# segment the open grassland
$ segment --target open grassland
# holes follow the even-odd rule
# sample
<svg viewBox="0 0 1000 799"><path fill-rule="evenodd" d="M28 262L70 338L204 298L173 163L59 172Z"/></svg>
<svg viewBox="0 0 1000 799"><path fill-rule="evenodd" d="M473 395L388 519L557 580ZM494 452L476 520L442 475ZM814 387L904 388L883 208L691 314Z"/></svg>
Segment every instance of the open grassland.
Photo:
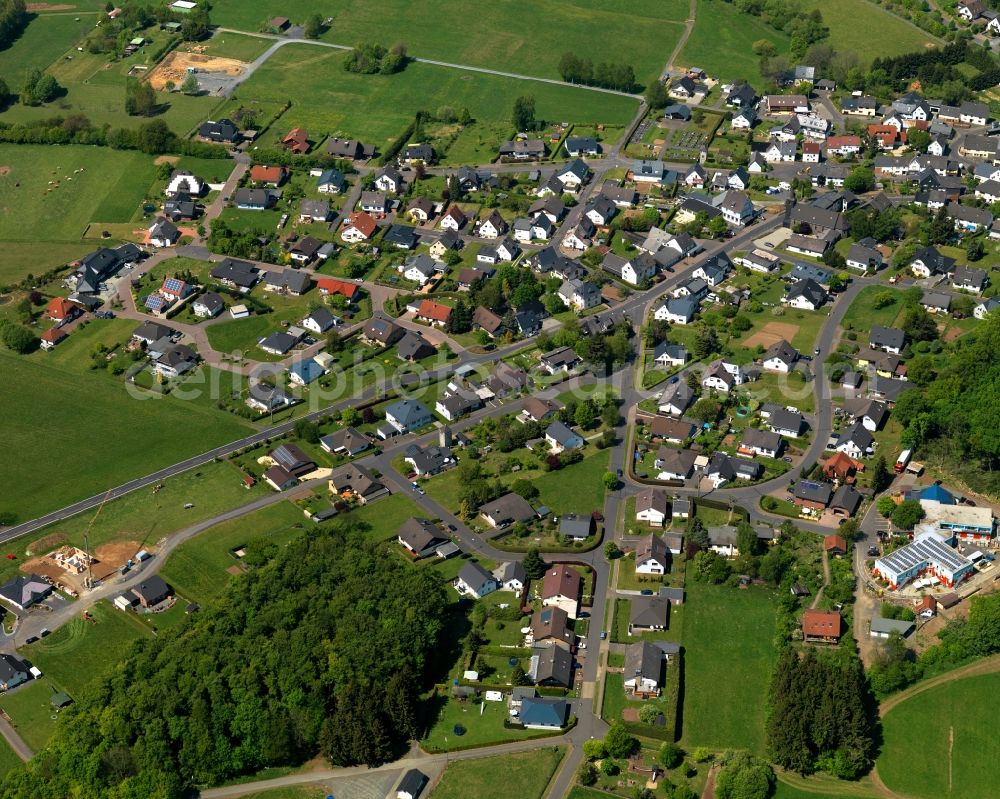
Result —
<svg viewBox="0 0 1000 799"><path fill-rule="evenodd" d="M560 747L548 747L530 751L493 757L453 762L448 766L431 795L435 799L467 799L472 796L478 799L508 799L513 796L522 799L540 799L566 751Z"/></svg>
<svg viewBox="0 0 1000 799"><path fill-rule="evenodd" d="M20 759L5 741L0 743L0 779L2 779L13 769L23 763Z"/></svg>
<svg viewBox="0 0 1000 799"><path fill-rule="evenodd" d="M835 50L856 53L862 63L868 63L876 57L885 57L922 51L930 45L941 45L941 40L869 0L839 0L835 3L824 3L817 0L807 0L803 5L803 13L819 8L822 14L824 24L830 29L829 43ZM872 47L872 31L878 31L878 47Z"/></svg>
<svg viewBox="0 0 1000 799"><path fill-rule="evenodd" d="M5 459L0 468L0 481L5 486L0 504L24 520L81 499L247 434L251 428L242 421L205 403L188 402L169 396L137 400L127 393L123 382L102 371L88 371L89 353L97 337L89 336L91 329L100 332L102 326L94 322L82 331L75 332L53 353L38 352L27 358L0 351L0 372L6 377L0 389L6 444L19 457ZM107 327L120 341L128 337ZM130 330L133 325L124 320L120 323Z"/></svg>
<svg viewBox="0 0 1000 799"><path fill-rule="evenodd" d="M772 799L876 799L879 795L868 776L855 782L839 780L826 774L820 773L806 777L790 772L781 771L778 776L778 780Z"/></svg>
<svg viewBox="0 0 1000 799"><path fill-rule="evenodd" d="M271 1L264 3L248 3L237 0L221 0L211 8L213 23L242 30L253 30L278 13L300 23L314 12L334 18L323 39L350 46L363 42L379 42L387 46L403 40L410 55L530 75L558 78L558 60L569 49L596 62L607 60L631 64L640 83L658 75L681 33L688 10L687 0L608 0L543 0L534 4L521 0L500 0L490 4L487 17L480 7L453 0L431 0L418 4L392 0L376 5L359 0L327 0L319 5L308 0Z"/></svg>
<svg viewBox="0 0 1000 799"><path fill-rule="evenodd" d="M35 16L19 38L8 47L0 52L0 73L14 92L18 91L25 75L31 69L44 70L69 51L74 50L74 46L85 33L92 29L96 18L95 14L81 13L77 15L67 14Z"/></svg>
<svg viewBox="0 0 1000 799"><path fill-rule="evenodd" d="M892 326L903 310L903 292L887 286L866 286L855 298L846 312L842 321L842 327L864 332L868 332L873 325ZM881 297L894 298L891 303L881 305L881 301L876 300Z"/></svg>
<svg viewBox="0 0 1000 799"><path fill-rule="evenodd" d="M983 720L993 718L1000 710L1000 673L966 677L943 683L905 700L885 715L882 728L884 744L877 764L879 775L889 789L917 799L976 799L996 794L996 776L985 764L994 763L1000 756L1000 742Z"/></svg>
<svg viewBox="0 0 1000 799"><path fill-rule="evenodd" d="M150 157L139 153L84 146L51 147L22 145L0 145L0 254L0 282L18 279L29 273L39 274L91 249L80 241L90 222L126 222L136 211L155 177L155 167Z"/></svg>
<svg viewBox="0 0 1000 799"><path fill-rule="evenodd" d="M149 635L148 629L134 617L116 609L108 602L101 602L89 609L95 623L85 620L82 616L74 618L47 637L35 643L18 650L71 696L81 691L121 659L134 641Z"/></svg>
<svg viewBox="0 0 1000 799"><path fill-rule="evenodd" d="M714 749L743 748L762 755L764 748L764 713L767 689L776 655L774 644L774 600L771 594L762 589L739 590L731 587L688 582L683 637L685 657L684 720L683 742L689 746L703 745Z"/></svg>
<svg viewBox="0 0 1000 799"><path fill-rule="evenodd" d="M622 125L629 120L637 107L633 100L572 87L535 83L417 63L410 64L404 72L390 76L353 74L343 71L344 53L304 45L283 47L237 89L238 100L232 101L232 108L249 101L261 101L265 104L291 102L292 106L276 124L274 130L278 132L302 125L317 142L324 135L351 136L383 146L401 133L420 109L434 113L439 107L468 108L476 122L491 125L509 120L514 99L524 93L535 96L537 117L548 120Z"/></svg>
<svg viewBox="0 0 1000 799"><path fill-rule="evenodd" d="M265 38L243 35L226 31L219 31L207 42L200 43L199 48L205 54L221 58L230 58L250 63L267 50L274 43Z"/></svg>
<svg viewBox="0 0 1000 799"><path fill-rule="evenodd" d="M289 502L280 502L250 514L212 527L184 543L171 553L161 572L165 580L188 599L201 603L222 595L232 576L225 570L239 564L239 560L232 554L233 550L255 538L264 538L278 544L286 543L299 534L302 529L313 524L305 518L301 511Z"/></svg>

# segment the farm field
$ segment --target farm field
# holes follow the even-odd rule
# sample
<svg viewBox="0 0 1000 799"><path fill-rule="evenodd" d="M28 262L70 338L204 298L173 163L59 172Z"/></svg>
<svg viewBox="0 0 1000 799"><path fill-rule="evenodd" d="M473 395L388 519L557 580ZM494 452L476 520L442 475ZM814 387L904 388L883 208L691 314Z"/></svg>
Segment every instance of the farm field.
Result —
<svg viewBox="0 0 1000 799"><path fill-rule="evenodd" d="M138 208L155 177L156 169L151 158L140 153L85 146L54 147L0 144L0 190L5 198L0 213L0 281L19 279L28 273L39 274L64 263L69 258L93 249L80 241L90 222L126 222Z"/></svg>
<svg viewBox="0 0 1000 799"><path fill-rule="evenodd" d="M242 421L205 403L185 402L169 396L138 400L127 394L123 382L105 373L88 371L89 353L97 339L89 330L75 332L59 350L25 357L0 352L0 370L6 378L0 392L0 400L6 412L5 432L8 445L20 453L18 459L7 459L0 467L0 479L5 487L2 510L13 511L22 521L97 493L128 480L246 435L252 429ZM39 432L44 429L46 440L61 442L58 479L48 479L46 474L52 463L51 451L39 444ZM85 425L88 434L81 439L81 424ZM99 332L101 328L93 323L88 327ZM129 330L135 323L122 322ZM47 363L46 356L59 356Z"/></svg>
<svg viewBox="0 0 1000 799"><path fill-rule="evenodd" d="M922 51L928 46L941 44L941 40L874 3L863 0L840 0L836 3L822 3L817 0L808 0L803 5L803 14L815 8L821 9L824 24L830 29L829 43L838 51L842 50L857 53L862 62L870 62L876 55L882 57ZM872 48L869 32L877 29L879 36L878 50Z"/></svg>
<svg viewBox="0 0 1000 799"><path fill-rule="evenodd" d="M869 776L855 782L842 781L822 773L804 777L793 773L782 771L779 775L772 799L876 799L879 795L872 784Z"/></svg>
<svg viewBox="0 0 1000 799"><path fill-rule="evenodd" d="M205 42L199 43L198 49L208 55L223 58L230 58L246 62L251 62L266 51L274 43L265 38L243 35L227 31L218 31L212 38ZM188 46L180 49L190 49Z"/></svg>
<svg viewBox="0 0 1000 799"><path fill-rule="evenodd" d="M434 0L416 5L398 0L373 6L360 0L331 0L319 5L303 0L249 4L238 0L222 0L212 8L213 23L242 30L258 30L261 24L279 12L299 24L315 11L334 20L322 39L351 46L361 42L378 42L390 47L402 39L410 55L543 77L558 78L558 60L568 49L599 62L612 54L632 66L640 83L658 75L681 33L689 9L685 0L639 0L631 3L619 0L601 3L590 0L547 0L537 5L518 0L501 0L490 5L490 20L504 20L503 25L480 23L475 9L455 0Z"/></svg>
<svg viewBox="0 0 1000 799"><path fill-rule="evenodd" d="M466 799L471 796L480 799L507 799L513 796L523 799L540 799L551 778L565 754L565 749L561 747L549 747L520 753L455 762L448 766L431 795L435 799Z"/></svg>
<svg viewBox="0 0 1000 799"><path fill-rule="evenodd" d="M212 527L180 545L169 556L161 571L161 576L181 594L193 601L203 603L222 595L230 580L226 570L240 563L231 553L232 550L254 538L263 537L276 543L286 543L300 533L302 529L313 525L294 504L283 501L252 513Z"/></svg>
<svg viewBox="0 0 1000 799"><path fill-rule="evenodd" d="M688 746L704 745L714 749L743 748L763 755L765 698L776 653L774 647L774 600L770 593L758 588L744 590L689 581L683 636L685 655L684 725L683 743ZM731 679L732 674L740 674L740 680Z"/></svg>
<svg viewBox="0 0 1000 799"><path fill-rule="evenodd" d="M353 74L343 71L344 53L314 47L291 45L279 50L237 90L237 99L232 100L225 110L256 100L266 104L290 101L292 106L274 126L278 132L297 126L305 127L315 141L326 135L351 136L383 146L401 133L419 109L433 112L445 104L457 109L467 107L476 122L490 124L508 121L515 97L528 93L535 97L537 117L548 120L621 125L629 120L637 107L632 99L565 86L533 83L412 62L402 73L390 76Z"/></svg>
<svg viewBox="0 0 1000 799"><path fill-rule="evenodd" d="M72 697L94 682L105 670L109 670L122 657L133 642L148 635L148 629L136 619L116 609L109 602L103 601L91 607L90 612L96 623L91 623L80 616L73 619L46 638L18 650Z"/></svg>
<svg viewBox="0 0 1000 799"><path fill-rule="evenodd" d="M45 746L55 728L57 720L51 717L57 714L50 702L50 697L61 688L55 685L45 674L41 679L31 681L0 697L0 706L10 717L12 725L28 746L36 752ZM12 751L10 756L15 758L15 764L21 762ZM2 749L10 751L5 741Z"/></svg>
<svg viewBox="0 0 1000 799"><path fill-rule="evenodd" d="M879 775L889 789L920 799L975 799L995 794L995 775L982 765L1000 758L1000 744L983 724L983 719L992 717L1000 708L997 689L1000 684L1000 673L964 677L943 683L911 697L889 711L883 719L883 748L877 763ZM913 757L916 751L921 751L921 757Z"/></svg>

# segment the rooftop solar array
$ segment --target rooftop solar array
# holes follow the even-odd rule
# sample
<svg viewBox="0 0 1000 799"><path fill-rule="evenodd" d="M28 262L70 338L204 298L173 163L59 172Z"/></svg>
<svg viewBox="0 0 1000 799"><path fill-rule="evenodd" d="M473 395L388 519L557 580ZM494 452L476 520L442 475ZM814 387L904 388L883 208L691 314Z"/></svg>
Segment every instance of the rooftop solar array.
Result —
<svg viewBox="0 0 1000 799"><path fill-rule="evenodd" d="M940 537L933 533L926 533L918 536L915 540L901 548L879 559L877 563L886 565L888 571L897 574L903 573L925 564L931 564L943 566L953 572L969 565L970 561L954 549L942 541Z"/></svg>

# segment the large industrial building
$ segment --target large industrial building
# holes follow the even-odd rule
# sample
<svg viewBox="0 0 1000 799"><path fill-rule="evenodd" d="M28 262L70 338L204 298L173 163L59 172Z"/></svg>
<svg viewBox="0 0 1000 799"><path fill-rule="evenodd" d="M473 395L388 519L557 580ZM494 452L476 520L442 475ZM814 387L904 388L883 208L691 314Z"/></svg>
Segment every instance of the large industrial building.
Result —
<svg viewBox="0 0 1000 799"><path fill-rule="evenodd" d="M912 542L876 560L873 572L875 576L887 580L891 589L895 591L915 579L925 577L934 577L942 584L948 587L953 587L970 575L974 569L974 563L952 547L937 533L932 530L918 533Z"/></svg>

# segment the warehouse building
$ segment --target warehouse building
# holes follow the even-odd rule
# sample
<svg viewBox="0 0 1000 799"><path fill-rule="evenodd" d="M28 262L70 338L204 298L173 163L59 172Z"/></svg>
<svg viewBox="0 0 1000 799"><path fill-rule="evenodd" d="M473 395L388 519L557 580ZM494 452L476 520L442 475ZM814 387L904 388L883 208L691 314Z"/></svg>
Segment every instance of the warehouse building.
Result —
<svg viewBox="0 0 1000 799"><path fill-rule="evenodd" d="M947 587L953 587L970 575L974 569L974 564L944 541L941 536L932 531L925 531L916 536L912 542L876 560L873 572L875 576L887 580L892 590L897 590L913 580L922 577L934 577Z"/></svg>

